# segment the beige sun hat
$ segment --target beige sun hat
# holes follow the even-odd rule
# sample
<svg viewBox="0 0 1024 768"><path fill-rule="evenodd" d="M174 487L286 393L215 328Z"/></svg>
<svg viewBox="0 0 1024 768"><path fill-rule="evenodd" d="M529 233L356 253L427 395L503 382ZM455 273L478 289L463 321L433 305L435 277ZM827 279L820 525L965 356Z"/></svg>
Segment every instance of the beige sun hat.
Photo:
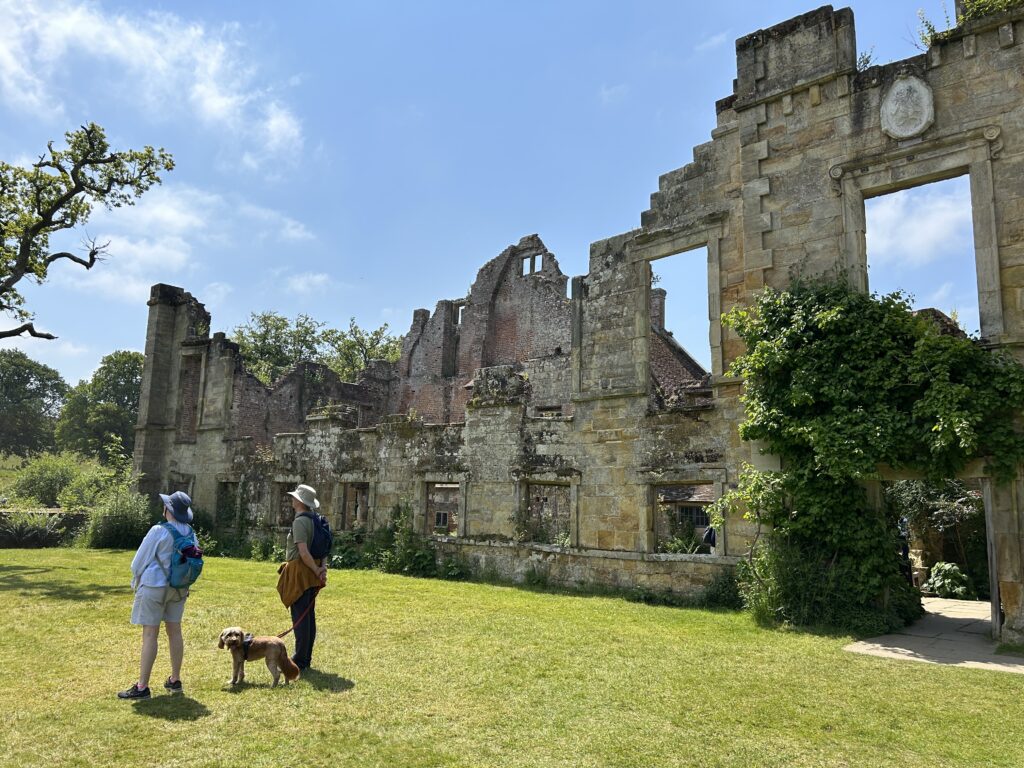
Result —
<svg viewBox="0 0 1024 768"><path fill-rule="evenodd" d="M317 496L317 491L309 485L299 484L294 491L289 491L288 494L302 503L309 509L317 509L321 506Z"/></svg>

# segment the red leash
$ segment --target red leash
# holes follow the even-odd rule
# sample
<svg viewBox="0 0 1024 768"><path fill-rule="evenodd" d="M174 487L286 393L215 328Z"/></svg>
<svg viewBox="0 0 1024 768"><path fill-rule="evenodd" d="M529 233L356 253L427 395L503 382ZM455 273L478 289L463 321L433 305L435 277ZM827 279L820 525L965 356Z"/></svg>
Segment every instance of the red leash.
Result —
<svg viewBox="0 0 1024 768"><path fill-rule="evenodd" d="M277 635L278 638L283 638L296 629L296 628L305 618L315 605L316 596L323 587L322 586L318 586L312 597L309 605L306 609L289 629Z"/></svg>

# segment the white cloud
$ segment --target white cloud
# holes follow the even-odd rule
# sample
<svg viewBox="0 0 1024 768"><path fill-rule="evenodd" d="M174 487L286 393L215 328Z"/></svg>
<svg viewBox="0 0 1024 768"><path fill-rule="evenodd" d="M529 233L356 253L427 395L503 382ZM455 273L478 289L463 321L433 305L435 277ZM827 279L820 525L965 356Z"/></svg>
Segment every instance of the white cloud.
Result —
<svg viewBox="0 0 1024 768"><path fill-rule="evenodd" d="M63 265L60 269L56 264L51 269L51 276L54 281L100 298L110 299L138 305L148 301L151 286L158 282L169 282L188 271L192 263L192 247L184 238L170 233L148 238L135 239L125 235L104 236L97 239L109 241L109 257L103 262L86 271L75 265Z"/></svg>
<svg viewBox="0 0 1024 768"><path fill-rule="evenodd" d="M917 188L869 200L866 206L866 230L868 261L874 265L891 264L919 267L934 262L945 254L958 251L973 259L972 220L969 186L963 179L953 183Z"/></svg>
<svg viewBox="0 0 1024 768"><path fill-rule="evenodd" d="M599 96L602 106L612 106L622 102L628 94L629 89L627 85L622 84L612 86L602 85L599 91Z"/></svg>
<svg viewBox="0 0 1024 768"><path fill-rule="evenodd" d="M318 293L325 290L331 286L333 282L330 276L325 273L319 273L307 272L293 275L287 278L285 282L285 286L289 292L297 294L309 294Z"/></svg>
<svg viewBox="0 0 1024 768"><path fill-rule="evenodd" d="M208 284L203 288L200 300L208 305L213 304L221 304L233 291L233 287L227 283L221 282L213 282Z"/></svg>
<svg viewBox="0 0 1024 768"><path fill-rule="evenodd" d="M113 228L139 235L146 235L155 232L166 235L193 235L203 231L210 226L210 216L225 206L221 196L191 186L168 183L151 189L132 206L126 206L110 211L100 207L95 209L90 221L90 227Z"/></svg>
<svg viewBox="0 0 1024 768"><path fill-rule="evenodd" d="M293 161L301 153L303 142L302 122L267 86L257 83L257 57L246 46L237 23L214 29L186 21L169 12L118 13L84 0L0 0L0 29L4 38L0 48L0 98L15 110L48 117L65 113L64 98L80 96L81 58L93 67L110 67L107 79L110 93L130 103L144 106L150 114L179 115L190 110L200 121L237 145L246 165L256 169L281 161Z"/></svg>
<svg viewBox="0 0 1024 768"><path fill-rule="evenodd" d="M927 297L927 306L936 307L945 303L951 295L954 287L953 283L947 281L934 291Z"/></svg>
<svg viewBox="0 0 1024 768"><path fill-rule="evenodd" d="M702 52L719 47L729 39L729 30L725 30L703 40L694 47L695 52Z"/></svg>
<svg viewBox="0 0 1024 768"><path fill-rule="evenodd" d="M309 231L303 223L275 210L243 202L238 208L239 212L253 223L258 223L262 225L255 235L260 238L272 237L281 241L290 242L306 241L315 239L313 233Z"/></svg>

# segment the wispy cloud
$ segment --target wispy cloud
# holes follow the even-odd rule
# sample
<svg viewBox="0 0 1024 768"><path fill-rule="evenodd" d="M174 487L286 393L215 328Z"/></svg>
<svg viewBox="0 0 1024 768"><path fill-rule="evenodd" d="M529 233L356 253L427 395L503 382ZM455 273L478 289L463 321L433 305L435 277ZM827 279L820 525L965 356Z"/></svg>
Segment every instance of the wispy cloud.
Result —
<svg viewBox="0 0 1024 768"><path fill-rule="evenodd" d="M241 204L238 211L254 224L259 224L256 235L262 239L271 238L287 242L295 242L312 240L316 238L303 223L280 212L260 206L249 204Z"/></svg>
<svg viewBox="0 0 1024 768"><path fill-rule="evenodd" d="M866 206L866 236L869 262L876 264L901 264L914 267L927 265L947 254L958 251L973 257L971 201L968 184L961 179L956 182L934 187L923 187L869 200Z"/></svg>
<svg viewBox="0 0 1024 768"><path fill-rule="evenodd" d="M694 47L695 52L704 52L719 47L728 41L730 36L729 30L724 30L703 40Z"/></svg>
<svg viewBox="0 0 1024 768"><path fill-rule="evenodd" d="M333 282L330 276L325 273L321 273L306 272L296 274L289 277L285 280L285 285L289 292L306 295L322 292L332 286Z"/></svg>
<svg viewBox="0 0 1024 768"><path fill-rule="evenodd" d="M221 304L234 290L232 286L224 282L213 282L206 285L202 290L201 299L207 306Z"/></svg>
<svg viewBox="0 0 1024 768"><path fill-rule="evenodd" d="M67 287L109 300L136 304L145 302L154 283L181 281L183 277L200 272L203 265L200 255L227 248L246 240L266 240L286 244L316 239L303 223L279 211L189 186L169 182L148 192L136 204L109 211L103 208L96 209L85 230L99 242L108 242L108 259L87 272L69 263L58 262L51 269L51 278ZM228 283L218 281L210 283L202 296L212 302L222 302L232 289ZM79 245L68 238L59 246L74 249Z"/></svg>
<svg viewBox="0 0 1024 768"><path fill-rule="evenodd" d="M606 107L615 105L624 101L627 96L630 88L625 84L621 84L610 86L603 84L599 90L599 98L602 105Z"/></svg>
<svg viewBox="0 0 1024 768"><path fill-rule="evenodd" d="M239 24L228 24L214 30L166 12L131 13L104 9L102 5L82 0L0 0L0 28L4 37L0 50L0 98L14 110L42 116L63 115L67 98L80 96L81 64L110 67L110 96L144 106L150 114L180 115L188 112L238 146L249 167L259 169L273 162L295 160L303 149L302 122L271 87L259 81L258 58L246 45Z"/></svg>
<svg viewBox="0 0 1024 768"><path fill-rule="evenodd" d="M929 295L926 299L928 306L937 307L946 303L952 294L954 286L952 282L947 281Z"/></svg>

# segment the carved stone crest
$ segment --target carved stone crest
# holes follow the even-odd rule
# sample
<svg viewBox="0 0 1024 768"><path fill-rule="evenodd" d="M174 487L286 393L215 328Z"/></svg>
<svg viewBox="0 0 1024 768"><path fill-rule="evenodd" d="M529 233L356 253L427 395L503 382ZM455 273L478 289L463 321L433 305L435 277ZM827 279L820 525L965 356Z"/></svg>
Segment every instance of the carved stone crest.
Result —
<svg viewBox="0 0 1024 768"><path fill-rule="evenodd" d="M934 103L931 88L926 83L916 76L904 74L898 77L888 90L881 102L881 126L884 132L894 139L900 140L908 139L919 135L934 123Z"/></svg>

